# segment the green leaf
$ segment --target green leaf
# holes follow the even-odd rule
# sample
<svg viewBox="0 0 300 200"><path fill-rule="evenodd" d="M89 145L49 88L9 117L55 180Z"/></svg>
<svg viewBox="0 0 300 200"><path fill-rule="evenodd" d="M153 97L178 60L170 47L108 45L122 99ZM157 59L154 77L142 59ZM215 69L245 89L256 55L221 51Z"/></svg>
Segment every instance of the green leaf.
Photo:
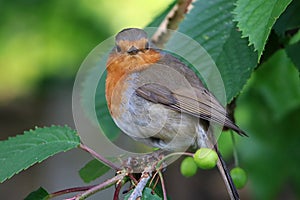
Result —
<svg viewBox="0 0 300 200"><path fill-rule="evenodd" d="M237 26L242 32L242 37L249 37L249 45L253 44L256 51L258 51L258 61L261 56L265 46L267 40L271 30L278 17L280 16L292 0L255 0L257 1L249 0L237 0L236 7L233 13L235 14L235 19L238 23Z"/></svg>
<svg viewBox="0 0 300 200"><path fill-rule="evenodd" d="M284 50L280 50L275 53L268 61L261 66L261 68L267 68L260 71L260 77L256 76L259 82L259 85L256 85L256 90L260 92L266 102L266 105L272 110L273 114L273 118L278 118L282 117L289 112L300 105L300 86L299 75L295 69L293 64L287 56Z"/></svg>
<svg viewBox="0 0 300 200"><path fill-rule="evenodd" d="M299 41L296 43L286 47L286 50L287 54L293 62L297 68L300 73L300 59L299 55L300 49L300 43Z"/></svg>
<svg viewBox="0 0 300 200"><path fill-rule="evenodd" d="M110 168L103 164L103 163L96 159L94 159L89 162L81 169L80 168L79 174L82 179L85 183L88 183L96 179L104 174L110 170Z"/></svg>
<svg viewBox="0 0 300 200"><path fill-rule="evenodd" d="M300 83L299 74L287 56L284 50L280 50L256 70L244 91L238 99L236 109L237 123L247 132L250 137L239 140L238 147L240 154L241 167L242 165L249 175L249 184L253 191L253 199L277 199L278 195L283 193L285 188L290 188L290 194L295 193L300 188L299 173L300 153L299 155L300 137L299 131L300 127Z"/></svg>
<svg viewBox="0 0 300 200"><path fill-rule="evenodd" d="M230 102L241 90L246 82L249 78L251 73L256 65L257 57L252 47L248 47L248 41L241 38L241 33L236 30L235 22L234 24L232 12L234 8L234 1L222 0L211 0L209 1L196 1L193 5L193 9L187 14L185 18L179 26L179 32L186 34L195 40L204 47L204 48L212 58L217 66L224 82L226 93L227 102ZM184 54L182 57L188 56L193 54L193 50L189 51L186 50L188 45L184 40L179 43L171 38L168 44L173 44L180 45L179 49L183 49ZM203 65L205 65L205 61L203 61ZM199 55L196 59L199 59Z"/></svg>
<svg viewBox="0 0 300 200"><path fill-rule="evenodd" d="M152 194L152 189L148 187L145 187L143 191L142 198L140 199L145 200L162 200L162 198L156 194L154 194L156 193ZM131 192L130 192L126 195L124 199L127 200L130 196L132 192L132 189Z"/></svg>
<svg viewBox="0 0 300 200"><path fill-rule="evenodd" d="M39 189L30 193L24 200L46 200L50 198L49 194L44 188L40 187Z"/></svg>
<svg viewBox="0 0 300 200"><path fill-rule="evenodd" d="M40 162L53 155L57 153L66 151L75 148L80 144L80 140L76 132L68 127L52 126L51 127L39 128L34 129L36 130L25 131L23 135L19 135L15 137L12 137L5 141L0 141L0 182L2 182L23 170L26 169L36 163Z"/></svg>

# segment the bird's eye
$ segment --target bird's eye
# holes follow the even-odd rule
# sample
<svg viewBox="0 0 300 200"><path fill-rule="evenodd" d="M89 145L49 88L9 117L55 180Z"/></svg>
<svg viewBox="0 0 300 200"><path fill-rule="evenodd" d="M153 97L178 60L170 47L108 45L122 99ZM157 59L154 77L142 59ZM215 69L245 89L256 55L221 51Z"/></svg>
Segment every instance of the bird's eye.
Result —
<svg viewBox="0 0 300 200"><path fill-rule="evenodd" d="M121 52L121 47L118 45L116 45L116 48L117 52Z"/></svg>
<svg viewBox="0 0 300 200"><path fill-rule="evenodd" d="M148 41L145 45L145 49L148 50L150 47L150 45Z"/></svg>

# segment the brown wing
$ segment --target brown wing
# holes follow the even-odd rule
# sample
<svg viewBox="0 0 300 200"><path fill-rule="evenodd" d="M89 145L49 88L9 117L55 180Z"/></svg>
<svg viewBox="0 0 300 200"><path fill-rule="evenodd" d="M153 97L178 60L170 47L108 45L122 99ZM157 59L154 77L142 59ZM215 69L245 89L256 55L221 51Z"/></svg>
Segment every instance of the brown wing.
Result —
<svg viewBox="0 0 300 200"><path fill-rule="evenodd" d="M154 83L149 83L140 87L136 90L136 94L154 103L159 103L169 107L177 111L189 114L196 117L212 122L216 123L231 129L235 131L241 135L246 135L243 131L228 118L226 111L224 107L220 105L213 95L204 88L203 87L202 91L198 88L194 88L194 91L187 90L183 90L171 91L167 87ZM195 93L197 93L197 97L195 99Z"/></svg>
<svg viewBox="0 0 300 200"><path fill-rule="evenodd" d="M189 68L185 64L175 57L167 53L161 52L162 57L157 63L171 67L180 73L189 82L193 89L182 88L172 91L168 88L160 84L153 83L149 83L144 85L137 89L137 94L142 97L146 99L155 103L159 103L181 112L183 112L208 121L214 122L231 129L235 131L241 135L246 135L228 116L225 109L218 101L203 85L200 80L194 72Z"/></svg>

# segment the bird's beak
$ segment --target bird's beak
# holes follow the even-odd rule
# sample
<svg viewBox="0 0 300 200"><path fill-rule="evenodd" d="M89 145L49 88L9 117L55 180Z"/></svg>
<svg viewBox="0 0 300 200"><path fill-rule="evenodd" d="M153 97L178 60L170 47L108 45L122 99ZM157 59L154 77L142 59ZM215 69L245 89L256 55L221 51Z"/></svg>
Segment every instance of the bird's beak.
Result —
<svg viewBox="0 0 300 200"><path fill-rule="evenodd" d="M128 51L127 49L127 53L131 55L136 55L139 51L139 49L134 46L132 46Z"/></svg>

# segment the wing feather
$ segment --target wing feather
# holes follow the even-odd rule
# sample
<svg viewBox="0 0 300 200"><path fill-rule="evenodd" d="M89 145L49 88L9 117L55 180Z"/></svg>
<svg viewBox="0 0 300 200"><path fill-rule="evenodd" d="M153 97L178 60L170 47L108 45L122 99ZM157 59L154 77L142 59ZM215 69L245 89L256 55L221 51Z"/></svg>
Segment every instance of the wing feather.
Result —
<svg viewBox="0 0 300 200"><path fill-rule="evenodd" d="M193 88L194 91L183 89L175 91L172 91L166 87L159 84L153 83L149 83L140 87L136 90L136 94L154 103L158 103L162 104L179 112L182 112L204 120L211 122L213 122L231 129L235 131L241 135L246 135L228 116L225 109L216 99L211 93L204 88Z"/></svg>

